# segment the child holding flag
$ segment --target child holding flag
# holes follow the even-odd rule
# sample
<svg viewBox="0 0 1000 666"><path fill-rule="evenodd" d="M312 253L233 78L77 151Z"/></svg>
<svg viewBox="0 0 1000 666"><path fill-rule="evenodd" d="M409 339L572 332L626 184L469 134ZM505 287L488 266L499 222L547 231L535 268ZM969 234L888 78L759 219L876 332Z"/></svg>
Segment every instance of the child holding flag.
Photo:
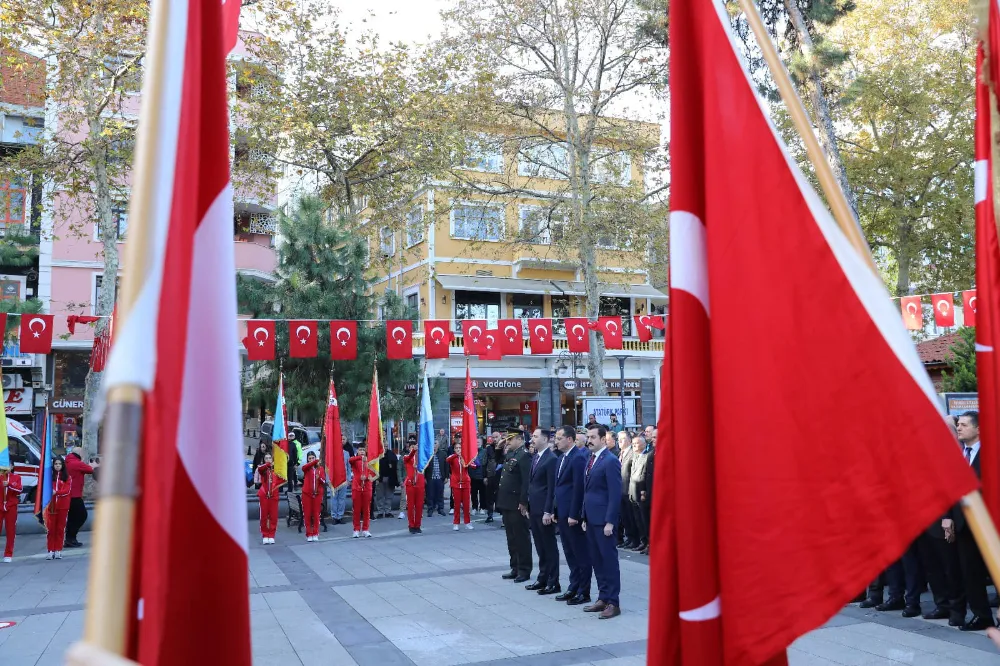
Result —
<svg viewBox="0 0 1000 666"><path fill-rule="evenodd" d="M309 542L320 540L318 535L324 488L327 484L326 474L315 452L310 451L306 456L307 460L302 467L304 477L302 487L303 518L306 526L306 537Z"/></svg>
<svg viewBox="0 0 1000 666"><path fill-rule="evenodd" d="M353 517L353 538L363 537L368 538L372 536L369 530L372 498L372 483L376 476L374 470L368 465L366 446L358 446L356 455L348 459L353 473L352 489Z"/></svg>
<svg viewBox="0 0 1000 666"><path fill-rule="evenodd" d="M265 454L264 463L255 471L256 481L261 485L258 494L260 513L260 529L263 545L273 544L278 522L279 488L286 482L274 471L273 458L271 454Z"/></svg>
<svg viewBox="0 0 1000 666"><path fill-rule="evenodd" d="M0 527L6 531L6 539L3 562L8 563L12 562L19 496L23 488L20 476L13 471L8 457L4 462L5 466L0 468Z"/></svg>
<svg viewBox="0 0 1000 666"><path fill-rule="evenodd" d="M462 444L459 439L454 446L455 452L446 459L451 471L450 482L452 493L455 503L453 530L459 530L460 513L464 512L464 522L468 530L473 529L470 520L471 486L470 477L468 471L469 466L462 457ZM477 467L474 460L470 467Z"/></svg>
<svg viewBox="0 0 1000 666"><path fill-rule="evenodd" d="M48 553L46 559L62 559L67 518L69 510L71 485L64 459L60 456L56 456L52 461L51 497L43 513L44 524L47 531L47 547Z"/></svg>
<svg viewBox="0 0 1000 666"><path fill-rule="evenodd" d="M409 445L409 451L404 457L405 478L404 483L409 530L411 534L421 533L422 511L425 492L425 475L417 470L417 450L418 446L416 440L410 440Z"/></svg>

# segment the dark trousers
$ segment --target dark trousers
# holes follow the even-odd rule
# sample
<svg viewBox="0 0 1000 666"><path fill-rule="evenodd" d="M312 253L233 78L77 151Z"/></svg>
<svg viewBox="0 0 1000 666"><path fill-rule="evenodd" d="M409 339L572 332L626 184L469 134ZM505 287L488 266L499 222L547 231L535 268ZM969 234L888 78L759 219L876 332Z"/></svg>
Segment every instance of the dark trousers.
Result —
<svg viewBox="0 0 1000 666"><path fill-rule="evenodd" d="M543 513L531 513L530 518L530 528L539 562L539 570L537 581L548 586L555 586L559 584L559 556L556 533L555 524L543 525Z"/></svg>
<svg viewBox="0 0 1000 666"><path fill-rule="evenodd" d="M629 506L633 519L633 523L637 537L637 541L641 543L648 543L648 537L649 533L647 524L638 498L629 498Z"/></svg>
<svg viewBox="0 0 1000 666"><path fill-rule="evenodd" d="M431 515L435 510L443 513L444 480L443 479L432 479L428 482L426 487L427 493L428 515Z"/></svg>
<svg viewBox="0 0 1000 666"><path fill-rule="evenodd" d="M471 508L474 510L478 510L481 508L485 508L485 502L483 501L484 487L484 483L482 479L471 478Z"/></svg>
<svg viewBox="0 0 1000 666"><path fill-rule="evenodd" d="M968 606L974 615L983 618L992 618L986 587L987 570L970 528L966 526L965 528L957 532L956 538L964 588Z"/></svg>
<svg viewBox="0 0 1000 666"><path fill-rule="evenodd" d="M510 568L521 577L530 577L533 566L528 521L518 510L503 510L502 514L510 559Z"/></svg>
<svg viewBox="0 0 1000 666"><path fill-rule="evenodd" d="M583 596L590 596L592 569L589 554L589 548L586 536L579 523L574 526L570 526L566 518L559 517L558 521L560 538L569 570L569 581L568 590Z"/></svg>
<svg viewBox="0 0 1000 666"><path fill-rule="evenodd" d="M650 527L652 524L652 503L647 492L647 499L643 501L640 501L640 507L646 528L646 536L647 544L649 543L650 533Z"/></svg>
<svg viewBox="0 0 1000 666"><path fill-rule="evenodd" d="M627 495L623 495L621 500L620 519L620 531L619 535L624 543L638 543L639 539L635 527L630 501Z"/></svg>
<svg viewBox="0 0 1000 666"><path fill-rule="evenodd" d="M71 498L67 519L66 532L65 538L67 542L75 541L79 531L85 523L88 517L88 512L82 498Z"/></svg>
<svg viewBox="0 0 1000 666"><path fill-rule="evenodd" d="M917 544L913 542L904 553L899 562L903 569L904 581L904 599L906 606L913 608L920 608L920 596L926 588L926 583L922 566L920 560Z"/></svg>
<svg viewBox="0 0 1000 666"><path fill-rule="evenodd" d="M614 531L610 537L604 535L604 523L588 524L586 533L588 542L589 552L598 588L598 599L612 605L619 606L620 582L620 574L616 535Z"/></svg>
<svg viewBox="0 0 1000 666"><path fill-rule="evenodd" d="M482 491L480 501L480 508L486 510L489 517L492 517L494 510L496 484L496 476L492 479L484 480L483 490Z"/></svg>
<svg viewBox="0 0 1000 666"><path fill-rule="evenodd" d="M942 538L933 537L925 532L917 540L918 549L926 576L930 585L936 608L951 612L953 616L965 616L966 601L958 556L957 545L953 543L950 544Z"/></svg>

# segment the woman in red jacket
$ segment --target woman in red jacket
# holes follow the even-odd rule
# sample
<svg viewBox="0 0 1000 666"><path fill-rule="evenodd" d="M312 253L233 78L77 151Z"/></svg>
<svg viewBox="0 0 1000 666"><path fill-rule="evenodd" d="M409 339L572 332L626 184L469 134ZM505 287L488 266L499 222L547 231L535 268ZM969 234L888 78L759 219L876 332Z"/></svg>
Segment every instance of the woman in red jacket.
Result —
<svg viewBox="0 0 1000 666"><path fill-rule="evenodd" d="M64 460L60 455L52 460L52 493L49 503L44 509L43 518L47 533L47 559L62 559L67 518L69 511L71 484Z"/></svg>
<svg viewBox="0 0 1000 666"><path fill-rule="evenodd" d="M17 512L19 496L23 489L20 476L8 468L0 468L0 529L6 529L6 542L4 552L3 562L8 563L12 562L16 528Z"/></svg>
<svg viewBox="0 0 1000 666"><path fill-rule="evenodd" d="M464 511L464 522L468 530L474 529L470 521L471 487L471 482L468 472L468 466L461 457L462 449L462 443L456 443L454 447L455 452L446 459L450 467L450 485L455 504L453 530L459 530L460 512ZM474 461L471 466L477 466Z"/></svg>
<svg viewBox="0 0 1000 666"><path fill-rule="evenodd" d="M409 530L411 534L422 533L421 527L426 483L424 474L416 469L417 459L417 442L410 442L409 451L404 457L405 478L404 482Z"/></svg>
<svg viewBox="0 0 1000 666"><path fill-rule="evenodd" d="M306 528L306 535L307 541L318 541L320 518L322 507L324 486L328 484L325 472L315 452L309 452L306 457L306 461L302 466L304 476L301 495L303 507L303 515Z"/></svg>
<svg viewBox="0 0 1000 666"><path fill-rule="evenodd" d="M273 544L278 522L279 489L286 482L279 477L273 468L273 459L271 453L264 456L264 464L260 465L256 471L257 481L261 484L258 493L260 512L260 528L263 544Z"/></svg>
<svg viewBox="0 0 1000 666"><path fill-rule="evenodd" d="M364 537L368 538L372 536L369 530L372 498L372 484L375 477L375 473L368 464L365 447L359 446L357 450L357 455L349 458L349 463L353 472L352 489L353 538Z"/></svg>

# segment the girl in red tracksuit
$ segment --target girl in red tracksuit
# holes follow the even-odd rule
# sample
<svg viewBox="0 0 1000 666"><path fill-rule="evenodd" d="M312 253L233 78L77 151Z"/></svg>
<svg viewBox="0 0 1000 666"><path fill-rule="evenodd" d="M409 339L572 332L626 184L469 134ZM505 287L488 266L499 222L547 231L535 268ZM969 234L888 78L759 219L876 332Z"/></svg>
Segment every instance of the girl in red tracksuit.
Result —
<svg viewBox="0 0 1000 666"><path fill-rule="evenodd" d="M264 456L264 464L260 465L256 471L257 481L261 484L258 493L260 512L260 528L263 544L273 544L278 522L279 489L286 482L279 477L273 468L273 459L271 453Z"/></svg>
<svg viewBox="0 0 1000 666"><path fill-rule="evenodd" d="M461 456L462 444L456 443L454 448L455 452L446 459L450 467L450 483L452 494L455 502L453 531L459 529L460 513L464 508L464 519L467 529L473 529L470 520L471 488L471 481L467 470L467 466ZM477 467L474 461L471 466Z"/></svg>
<svg viewBox="0 0 1000 666"><path fill-rule="evenodd" d="M319 541L319 528L324 488L327 484L327 479L324 468L319 465L319 460L315 452L308 452L307 461L302 466L304 476L301 494L307 541Z"/></svg>
<svg viewBox="0 0 1000 666"><path fill-rule="evenodd" d="M6 530L6 540L3 561L9 564L12 560L16 528L17 512L19 496L23 489L20 476L7 468L0 468L0 529Z"/></svg>
<svg viewBox="0 0 1000 666"><path fill-rule="evenodd" d="M368 465L365 447L358 447L357 454L349 459L353 474L352 489L353 538L363 537L370 538L371 534L369 530L372 495L372 483L375 477L375 472Z"/></svg>
<svg viewBox="0 0 1000 666"><path fill-rule="evenodd" d="M406 498L409 529L411 534L422 532L421 526L425 493L425 475L416 469L417 459L417 443L411 443L409 447L409 453L404 456L405 478L404 483Z"/></svg>
<svg viewBox="0 0 1000 666"><path fill-rule="evenodd" d="M62 559L67 518L69 510L71 485L64 459L60 456L56 456L52 462L53 479L52 484L52 493L49 503L44 509L43 518L47 533L47 547L48 553L46 559Z"/></svg>

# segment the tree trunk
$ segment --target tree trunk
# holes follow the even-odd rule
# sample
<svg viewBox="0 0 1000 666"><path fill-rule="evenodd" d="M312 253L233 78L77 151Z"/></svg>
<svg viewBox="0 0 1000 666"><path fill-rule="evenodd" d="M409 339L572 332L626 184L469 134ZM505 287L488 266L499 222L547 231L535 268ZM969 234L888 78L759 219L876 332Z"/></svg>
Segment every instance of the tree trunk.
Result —
<svg viewBox="0 0 1000 666"><path fill-rule="evenodd" d="M831 167L846 198L853 217L858 220L856 197L850 185L837 143L835 130L827 100L824 94L820 73L812 59L814 48L812 38L796 0L784 0L786 10L798 36L800 47L809 64L809 81L806 86L815 124L818 130L818 137Z"/></svg>

